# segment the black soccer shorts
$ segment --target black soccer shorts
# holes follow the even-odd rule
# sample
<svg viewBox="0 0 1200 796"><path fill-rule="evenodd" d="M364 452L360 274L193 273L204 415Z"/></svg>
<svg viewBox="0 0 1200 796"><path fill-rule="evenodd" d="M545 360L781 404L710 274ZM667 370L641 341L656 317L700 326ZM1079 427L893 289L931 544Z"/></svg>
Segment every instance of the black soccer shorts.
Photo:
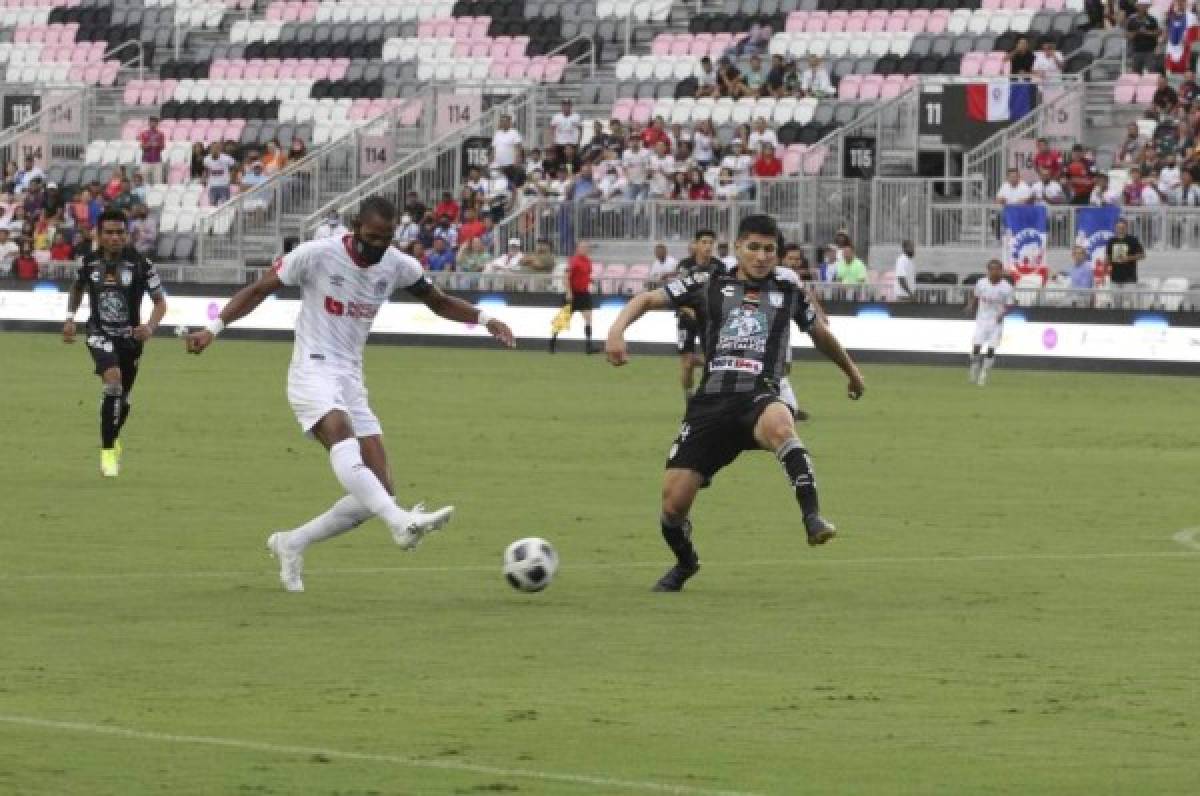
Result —
<svg viewBox="0 0 1200 796"><path fill-rule="evenodd" d="M579 312L593 309L593 299L591 293L581 293L577 292L572 295L571 308L573 312Z"/></svg>
<svg viewBox="0 0 1200 796"><path fill-rule="evenodd" d="M88 330L86 338L87 348L95 364L95 373L99 375L113 367L118 367L123 371L136 367L143 351L143 343L130 337L113 337L98 331Z"/></svg>
<svg viewBox="0 0 1200 796"><path fill-rule="evenodd" d="M694 315L680 313L677 317L677 350L680 355L702 353L702 348L700 344L700 324Z"/></svg>
<svg viewBox="0 0 1200 796"><path fill-rule="evenodd" d="M720 470L734 461L742 451L761 449L754 436L754 428L760 416L773 403L782 402L777 393L765 387L760 387L752 392L723 395L697 395L691 399L679 432L670 450L666 463L666 469L688 469L699 473L708 481Z"/></svg>

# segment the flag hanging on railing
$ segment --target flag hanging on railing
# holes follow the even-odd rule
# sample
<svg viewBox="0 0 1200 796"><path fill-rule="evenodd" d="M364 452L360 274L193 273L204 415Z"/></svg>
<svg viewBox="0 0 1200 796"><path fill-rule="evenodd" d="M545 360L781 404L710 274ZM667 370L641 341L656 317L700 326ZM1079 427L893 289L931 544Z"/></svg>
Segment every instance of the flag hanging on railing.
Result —
<svg viewBox="0 0 1200 796"><path fill-rule="evenodd" d="M1191 10L1178 13L1172 9L1166 16L1166 26L1167 39L1164 51L1164 61L1166 70L1173 73L1182 73L1187 70L1190 60L1192 44L1200 38L1200 20Z"/></svg>
<svg viewBox="0 0 1200 796"><path fill-rule="evenodd" d="M1045 260L1048 232L1048 211L1045 205L1026 205L1024 206L1008 206L1003 209L1002 220L1006 270L1013 271L1019 276L1030 274L1039 274L1044 280L1048 274Z"/></svg>
<svg viewBox="0 0 1200 796"><path fill-rule="evenodd" d="M1030 82L1011 82L1008 77L983 83L969 84L965 89L966 114L969 119L979 122L995 122L1019 120L1032 111L1036 103L1036 87Z"/></svg>
<svg viewBox="0 0 1200 796"><path fill-rule="evenodd" d="M1106 259L1106 244L1114 235L1115 226L1120 217L1120 208L1116 206L1105 206L1103 207L1080 207L1076 212L1076 228L1074 242L1086 250L1090 261L1094 269Z"/></svg>

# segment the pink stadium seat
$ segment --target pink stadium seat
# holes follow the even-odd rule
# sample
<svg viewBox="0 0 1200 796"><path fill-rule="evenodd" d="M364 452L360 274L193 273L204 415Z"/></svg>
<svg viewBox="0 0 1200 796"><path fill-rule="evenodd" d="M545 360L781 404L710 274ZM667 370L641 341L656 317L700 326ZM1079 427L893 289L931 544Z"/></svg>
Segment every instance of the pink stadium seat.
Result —
<svg viewBox="0 0 1200 796"><path fill-rule="evenodd" d="M810 176L819 174L822 168L828 153L827 148L822 145L817 145L809 149L804 155L803 170L805 174Z"/></svg>
<svg viewBox="0 0 1200 796"><path fill-rule="evenodd" d="M807 12L795 11L789 13L785 21L784 32L793 33L802 32L804 24L807 19Z"/></svg>
<svg viewBox="0 0 1200 796"><path fill-rule="evenodd" d="M980 76L982 69L984 58L983 53L973 52L968 52L962 58L960 64L960 75L968 77Z"/></svg>
<svg viewBox="0 0 1200 796"><path fill-rule="evenodd" d="M455 22L451 19L434 20L433 29L433 35L440 38L452 38L454 35L454 28Z"/></svg>
<svg viewBox="0 0 1200 796"><path fill-rule="evenodd" d="M1140 105L1148 105L1152 103L1154 94L1156 90L1156 85L1152 82L1141 82L1137 85L1134 102Z"/></svg>
<svg viewBox="0 0 1200 796"><path fill-rule="evenodd" d="M634 107L632 115L632 120L640 124L646 124L650 119L652 115L655 101L651 99L640 99Z"/></svg>
<svg viewBox="0 0 1200 796"><path fill-rule="evenodd" d="M545 60L539 57L530 61L527 68L526 76L531 80L541 82L544 80L546 65Z"/></svg>
<svg viewBox="0 0 1200 796"><path fill-rule="evenodd" d="M326 59L318 59L318 62L312 67L312 77L317 80L328 80L330 72L330 62Z"/></svg>
<svg viewBox="0 0 1200 796"><path fill-rule="evenodd" d="M526 35L520 35L513 37L513 50L510 50L510 53L516 55L526 55L530 41L530 37Z"/></svg>
<svg viewBox="0 0 1200 796"><path fill-rule="evenodd" d="M277 78L280 66L278 60L274 59L262 61L260 69L260 79L265 80L273 80Z"/></svg>
<svg viewBox="0 0 1200 796"><path fill-rule="evenodd" d="M673 41L670 50L670 55L677 56L685 56L689 54L691 45L690 37L680 36Z"/></svg>
<svg viewBox="0 0 1200 796"><path fill-rule="evenodd" d="M838 98L844 100L855 100L859 99L859 93L863 78L859 75L853 74L849 74L844 76L839 83L838 88Z"/></svg>
<svg viewBox="0 0 1200 796"><path fill-rule="evenodd" d="M904 30L915 34L925 32L930 18L930 12L926 9L918 9L911 12L907 19Z"/></svg>
<svg viewBox="0 0 1200 796"><path fill-rule="evenodd" d="M93 85L99 84L102 76L102 67L97 64L89 64L84 68L83 82Z"/></svg>
<svg viewBox="0 0 1200 796"><path fill-rule="evenodd" d="M296 75L297 63L292 59L288 59L281 63L278 75L278 79L293 79Z"/></svg>
<svg viewBox="0 0 1200 796"><path fill-rule="evenodd" d="M848 20L848 16L840 17L836 16L839 12L833 12L826 21L825 28L825 33L839 33L845 31Z"/></svg>
<svg viewBox="0 0 1200 796"><path fill-rule="evenodd" d="M626 265L622 264L607 264L603 268L594 278L599 283L600 293L611 294L619 292L620 288L620 281L626 277L628 269Z"/></svg>
<svg viewBox="0 0 1200 796"><path fill-rule="evenodd" d="M348 71L350 64L350 58L334 58L330 74L332 80L339 80L344 79Z"/></svg>
<svg viewBox="0 0 1200 796"><path fill-rule="evenodd" d="M675 40L674 34L664 33L656 36L653 40L651 46L651 54L656 55L668 55Z"/></svg>
<svg viewBox="0 0 1200 796"><path fill-rule="evenodd" d="M297 79L308 79L312 77L313 65L308 59L301 59L297 64L294 73L294 77Z"/></svg>
<svg viewBox="0 0 1200 796"><path fill-rule="evenodd" d="M179 163L171 166L168 173L168 184L175 185L186 184L189 176L190 168L189 163Z"/></svg>
<svg viewBox="0 0 1200 796"><path fill-rule="evenodd" d="M123 93L123 104L127 106L134 106L138 105L138 98L143 85L143 81L134 79L127 84Z"/></svg>
<svg viewBox="0 0 1200 796"><path fill-rule="evenodd" d="M468 49L468 56L476 58L490 57L491 53L491 44L486 41L476 41L471 43Z"/></svg>
<svg viewBox="0 0 1200 796"><path fill-rule="evenodd" d="M456 40L465 40L470 41L473 37L474 25L473 20L460 18L455 21L452 34Z"/></svg>
<svg viewBox="0 0 1200 796"><path fill-rule="evenodd" d="M1065 10L1065 0L1045 0L1043 6L1044 10L1057 12Z"/></svg>
<svg viewBox="0 0 1200 796"><path fill-rule="evenodd" d="M888 32L903 32L909 29L910 14L905 10L893 12L888 18L884 30Z"/></svg>
<svg viewBox="0 0 1200 796"><path fill-rule="evenodd" d="M789 149L784 155L783 160L783 170L785 175L794 176L799 174L803 163L804 153L793 151Z"/></svg>
<svg viewBox="0 0 1200 796"><path fill-rule="evenodd" d="M262 75L261 73L262 65L260 61L252 61L247 63L242 73L242 79L247 80L257 80L261 79Z"/></svg>
<svg viewBox="0 0 1200 796"><path fill-rule="evenodd" d="M863 16L851 15L846 23L845 32L858 34L870 29L871 25L876 22L869 17ZM883 21L879 20L877 24L879 25L879 30L882 30Z"/></svg>
<svg viewBox="0 0 1200 796"><path fill-rule="evenodd" d="M983 0L980 7L982 10L992 11L1001 9L1004 0Z"/></svg>
<svg viewBox="0 0 1200 796"><path fill-rule="evenodd" d="M429 38L435 36L435 22L432 20L423 20L418 24L417 31L418 38Z"/></svg>
<svg viewBox="0 0 1200 796"><path fill-rule="evenodd" d="M948 11L940 9L932 11L926 24L926 32L932 34L941 34L946 32L948 25L950 15Z"/></svg>
<svg viewBox="0 0 1200 796"><path fill-rule="evenodd" d="M825 31L828 20L828 15L813 13L805 22L803 32L810 33L820 33Z"/></svg>
<svg viewBox="0 0 1200 796"><path fill-rule="evenodd" d="M415 126L419 121L423 112L423 106L420 100L410 100L401 113L400 119L400 123L405 126Z"/></svg>
<svg viewBox="0 0 1200 796"><path fill-rule="evenodd" d="M215 59L209 68L209 77L214 80L222 80L228 78L228 62L224 59Z"/></svg>
<svg viewBox="0 0 1200 796"><path fill-rule="evenodd" d="M883 78L879 75L865 75L859 90L859 100L875 100L879 98L883 84Z"/></svg>
<svg viewBox="0 0 1200 796"><path fill-rule="evenodd" d="M614 103L610 117L624 123L630 122L635 102L632 98L618 98Z"/></svg>
<svg viewBox="0 0 1200 796"><path fill-rule="evenodd" d="M501 58L493 57L490 66L489 73L492 78L499 79L506 79L509 62L506 58Z"/></svg>
<svg viewBox="0 0 1200 796"><path fill-rule="evenodd" d="M708 55L712 46L712 37L708 34L697 34L691 38L688 54L697 57L703 57Z"/></svg>
<svg viewBox="0 0 1200 796"><path fill-rule="evenodd" d="M491 23L491 16L479 16L474 18L472 34L472 38L481 39L487 37L489 28Z"/></svg>
<svg viewBox="0 0 1200 796"><path fill-rule="evenodd" d="M283 21L284 19L285 3L276 2L268 6L265 18L269 21Z"/></svg>
<svg viewBox="0 0 1200 796"><path fill-rule="evenodd" d="M644 289L645 283L649 278L651 269L649 264L635 264L630 266L626 274L625 280L622 286L622 292L628 295L632 295Z"/></svg>
<svg viewBox="0 0 1200 796"><path fill-rule="evenodd" d="M548 83L557 83L561 82L567 66L567 60L566 56L560 55L552 56L547 59L544 77L544 81Z"/></svg>
<svg viewBox="0 0 1200 796"><path fill-rule="evenodd" d="M880 92L880 99L893 99L903 93L905 87L903 81L885 81L882 85Z"/></svg>
<svg viewBox="0 0 1200 796"><path fill-rule="evenodd" d="M1005 74L1008 65L1001 53L998 58L994 52L988 56L984 58L981 68L980 73L983 76L993 77Z"/></svg>
<svg viewBox="0 0 1200 796"><path fill-rule="evenodd" d="M1021 7L1022 9L1036 12L1041 11L1044 7L1043 0L1023 0Z"/></svg>

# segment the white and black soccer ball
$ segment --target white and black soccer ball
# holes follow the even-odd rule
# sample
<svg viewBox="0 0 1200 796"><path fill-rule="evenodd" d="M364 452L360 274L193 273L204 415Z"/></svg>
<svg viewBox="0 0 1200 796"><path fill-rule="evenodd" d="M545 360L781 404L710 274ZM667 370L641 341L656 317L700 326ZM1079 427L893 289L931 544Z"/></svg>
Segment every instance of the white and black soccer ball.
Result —
<svg viewBox="0 0 1200 796"><path fill-rule="evenodd" d="M542 538L530 537L517 540L508 546L504 553L503 562L503 570L505 577L511 586L519 591L532 592L541 591L549 585L557 570L559 561L557 553L549 542Z"/></svg>

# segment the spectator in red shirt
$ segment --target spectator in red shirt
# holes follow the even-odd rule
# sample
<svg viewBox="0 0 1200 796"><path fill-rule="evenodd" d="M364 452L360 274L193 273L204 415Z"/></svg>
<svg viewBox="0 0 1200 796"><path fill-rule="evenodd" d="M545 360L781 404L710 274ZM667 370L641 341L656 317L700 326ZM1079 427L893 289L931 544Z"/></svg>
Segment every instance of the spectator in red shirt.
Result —
<svg viewBox="0 0 1200 796"><path fill-rule="evenodd" d="M693 168L688 172L686 177L688 184L688 198L691 200L711 200L715 197L712 188L706 182L699 168Z"/></svg>
<svg viewBox="0 0 1200 796"><path fill-rule="evenodd" d="M576 252L568 261L565 302L570 308L571 316L576 312L582 313L585 321L585 350L587 354L595 353L592 343L592 298L590 293L592 272L592 263L589 256L589 246L585 241L577 244ZM555 328L548 347L551 353L555 352L559 331Z"/></svg>
<svg viewBox="0 0 1200 796"><path fill-rule="evenodd" d="M755 161L752 168L754 176L762 178L774 178L782 175L783 167L782 161L775 157L774 148L771 144L763 144L761 150L761 154Z"/></svg>
<svg viewBox="0 0 1200 796"><path fill-rule="evenodd" d="M1094 187L1094 176L1090 165L1084 158L1083 148L1079 145L1075 145L1072 149L1070 161L1066 167L1065 172L1071 183L1073 194L1071 204L1080 205L1089 204L1091 193Z"/></svg>
<svg viewBox="0 0 1200 796"><path fill-rule="evenodd" d="M460 207L455 201L451 192L447 191L442 193L442 200L434 207L434 217L439 219L444 216L448 216L451 224L457 223L460 215Z"/></svg>
<svg viewBox="0 0 1200 796"><path fill-rule="evenodd" d="M460 247L464 246L477 238L481 238L486 232L486 225L478 217L478 211L473 207L467 207L464 212L464 219L459 229L457 242Z"/></svg>
<svg viewBox="0 0 1200 796"><path fill-rule="evenodd" d="M667 153L671 153L671 142L669 137L666 132L664 119L660 116L656 116L653 120L651 125L642 130L641 136L643 147L649 151L654 151L657 144L661 142L665 144Z"/></svg>
<svg viewBox="0 0 1200 796"><path fill-rule="evenodd" d="M34 258L31 245L28 241L22 241L20 245L20 251L13 265L13 271L15 278L23 280L34 280L38 278L39 274L39 266L37 260Z"/></svg>
<svg viewBox="0 0 1200 796"><path fill-rule="evenodd" d="M1039 138L1036 142L1036 153L1033 160L1036 172L1044 169L1049 172L1050 177L1057 179L1062 171L1062 156L1060 152L1051 148L1046 138Z"/></svg>
<svg viewBox="0 0 1200 796"><path fill-rule="evenodd" d="M159 119L153 115L149 120L148 128L137 135L142 155L141 159L142 165L141 172L148 184L155 184L163 182L163 170L162 154L166 144L165 136L158 128Z"/></svg>
<svg viewBox="0 0 1200 796"><path fill-rule="evenodd" d="M104 189L104 196L109 201L115 200L120 193L122 184L127 178L124 166L117 166L114 170Z"/></svg>
<svg viewBox="0 0 1200 796"><path fill-rule="evenodd" d="M52 261L67 261L72 260L72 253L73 247L66 240L63 234L60 232L55 234L53 243L50 249L50 257Z"/></svg>

